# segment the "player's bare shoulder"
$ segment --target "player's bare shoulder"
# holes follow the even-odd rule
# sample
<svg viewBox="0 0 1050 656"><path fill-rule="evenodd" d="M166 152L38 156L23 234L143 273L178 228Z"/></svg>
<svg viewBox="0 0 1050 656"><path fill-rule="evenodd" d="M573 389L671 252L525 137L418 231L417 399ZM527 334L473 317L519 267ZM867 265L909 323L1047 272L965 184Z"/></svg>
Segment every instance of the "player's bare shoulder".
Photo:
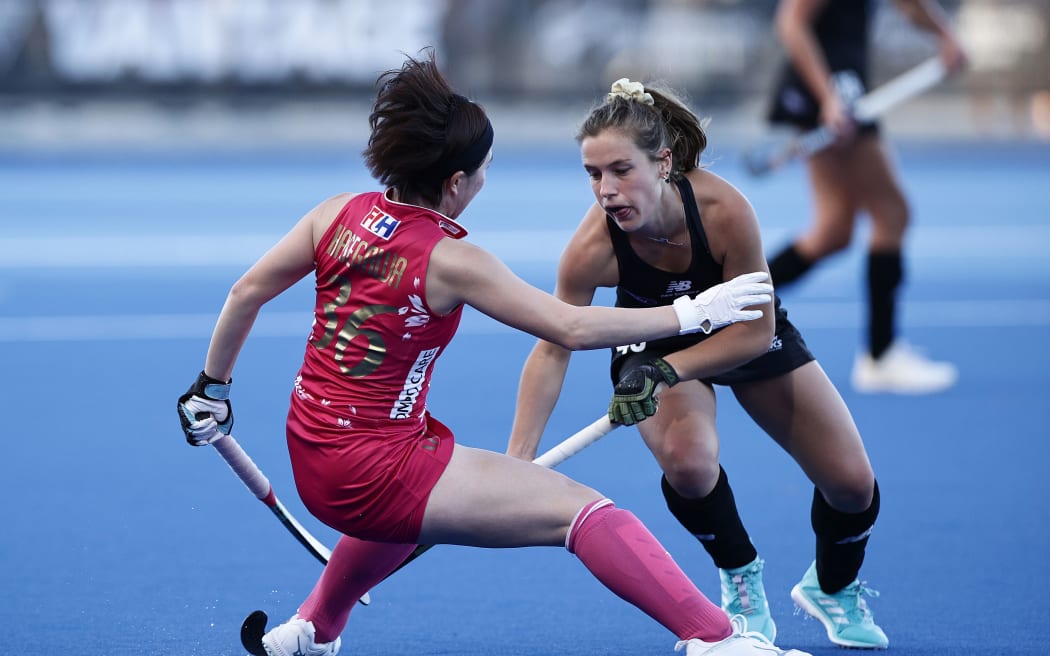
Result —
<svg viewBox="0 0 1050 656"><path fill-rule="evenodd" d="M696 169L686 174L693 187L702 222L712 253L718 261L724 261L727 254L761 247L761 240L757 217L751 204L743 193L724 178L708 170Z"/></svg>
<svg viewBox="0 0 1050 656"><path fill-rule="evenodd" d="M703 222L708 229L716 230L730 227L724 224L742 221L752 221L755 217L753 207L743 193L726 179L707 169L695 169L686 175L693 189Z"/></svg>
<svg viewBox="0 0 1050 656"><path fill-rule="evenodd" d="M349 201L358 194L350 192L343 192L327 198L314 207L305 217L312 225L315 244L319 242L328 229Z"/></svg>

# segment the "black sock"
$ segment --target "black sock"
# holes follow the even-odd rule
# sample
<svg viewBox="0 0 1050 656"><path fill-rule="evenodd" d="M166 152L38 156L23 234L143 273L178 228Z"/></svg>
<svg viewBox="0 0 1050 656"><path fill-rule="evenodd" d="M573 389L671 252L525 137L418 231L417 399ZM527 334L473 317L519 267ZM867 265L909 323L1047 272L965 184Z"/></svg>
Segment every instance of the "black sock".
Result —
<svg viewBox="0 0 1050 656"><path fill-rule="evenodd" d="M868 256L867 278L869 298L869 324L868 328L869 350L872 357L877 359L887 350L894 340L895 328L896 290L904 278L901 252L885 252L881 253L871 252Z"/></svg>
<svg viewBox="0 0 1050 656"><path fill-rule="evenodd" d="M815 489L811 512L811 521L816 537L816 569L821 588L825 593L832 594L844 588L857 578L864 559L865 549L880 508L880 492L876 481L874 488L872 501L868 509L859 513L845 513L834 509L828 504L819 490Z"/></svg>
<svg viewBox="0 0 1050 656"><path fill-rule="evenodd" d="M699 540L718 568L731 569L744 566L756 559L757 553L741 521L725 471L720 467L719 479L711 493L701 499L687 499L678 494L670 485L665 477L661 477L661 487L669 510L687 530Z"/></svg>
<svg viewBox="0 0 1050 656"><path fill-rule="evenodd" d="M792 243L770 260L768 264L773 286L785 286L801 277L812 268L814 263L803 258Z"/></svg>

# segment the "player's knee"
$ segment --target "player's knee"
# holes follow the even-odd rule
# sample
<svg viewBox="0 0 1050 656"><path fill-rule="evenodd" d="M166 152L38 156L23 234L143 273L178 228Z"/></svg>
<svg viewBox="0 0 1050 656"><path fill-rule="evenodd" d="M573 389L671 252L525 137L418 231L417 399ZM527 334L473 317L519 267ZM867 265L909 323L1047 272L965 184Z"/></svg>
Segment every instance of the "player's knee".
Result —
<svg viewBox="0 0 1050 656"><path fill-rule="evenodd" d="M837 214L832 218L822 220L820 225L825 226L810 237L799 241L805 256L812 261L816 261L840 252L848 248L852 242L854 217L852 213L845 210L842 214Z"/></svg>
<svg viewBox="0 0 1050 656"><path fill-rule="evenodd" d="M826 485L821 485L819 490L831 508L844 513L859 513L869 509L876 493L875 489L876 485L874 475L868 467L864 471L859 471L854 475L841 478Z"/></svg>
<svg viewBox="0 0 1050 656"><path fill-rule="evenodd" d="M716 453L713 457L690 460L675 460L668 466L664 468L664 478L677 495L689 499L698 499L707 496L716 485L720 475L720 469Z"/></svg>
<svg viewBox="0 0 1050 656"><path fill-rule="evenodd" d="M574 553L577 540L581 533L586 522L598 522L611 511L615 510L615 506L612 500L607 498L601 498L590 502L581 507L571 522L565 538L564 546L570 553Z"/></svg>
<svg viewBox="0 0 1050 656"><path fill-rule="evenodd" d="M866 537L878 517L881 506L881 498L877 482L873 482L872 487L868 492L866 505L858 509L846 509L835 507L819 489L815 489L811 512L812 526L818 537L831 541L840 542L849 538Z"/></svg>
<svg viewBox="0 0 1050 656"><path fill-rule="evenodd" d="M837 230L826 235L823 246L825 256L835 254L844 251L850 246L853 236L852 228L847 230ZM848 224L852 225L852 219L850 219Z"/></svg>
<svg viewBox="0 0 1050 656"><path fill-rule="evenodd" d="M719 442L712 429L709 433L702 431L688 438L679 435L667 434L655 444L650 444L653 453L670 484L682 495L688 497L696 497L703 496L713 488L719 476Z"/></svg>
<svg viewBox="0 0 1050 656"><path fill-rule="evenodd" d="M570 508L574 514L580 507L593 502L605 498L603 494L592 488L565 476L560 483L565 487L559 491L559 495L563 501L560 505L566 508Z"/></svg>
<svg viewBox="0 0 1050 656"><path fill-rule="evenodd" d="M899 240L904 233L911 221L911 210L907 201L902 195L894 194L884 197L877 207L872 208L871 215L874 233L884 235L888 238L894 238Z"/></svg>

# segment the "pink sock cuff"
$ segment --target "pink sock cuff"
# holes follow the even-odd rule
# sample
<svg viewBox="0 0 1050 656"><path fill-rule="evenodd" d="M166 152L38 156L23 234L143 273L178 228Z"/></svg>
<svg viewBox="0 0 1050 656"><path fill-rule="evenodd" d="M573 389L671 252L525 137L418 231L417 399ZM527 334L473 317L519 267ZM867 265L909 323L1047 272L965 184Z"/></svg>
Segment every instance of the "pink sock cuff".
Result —
<svg viewBox="0 0 1050 656"><path fill-rule="evenodd" d="M586 520L596 511L602 508L614 506L614 502L610 499L604 498L585 505L575 516L566 535L565 544L565 548L571 553L575 553L574 546L575 538L579 529Z"/></svg>

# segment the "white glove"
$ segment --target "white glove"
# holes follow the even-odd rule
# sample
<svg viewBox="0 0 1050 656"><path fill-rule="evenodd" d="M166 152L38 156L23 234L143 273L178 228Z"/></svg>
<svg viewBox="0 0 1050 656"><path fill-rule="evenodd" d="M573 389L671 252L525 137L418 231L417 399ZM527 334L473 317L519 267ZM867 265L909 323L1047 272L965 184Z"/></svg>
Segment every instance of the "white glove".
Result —
<svg viewBox="0 0 1050 656"><path fill-rule="evenodd" d="M706 334L735 322L755 320L763 316L762 310L746 310L742 308L769 303L772 299L773 287L767 281L769 277L766 272L753 272L741 275L729 281L718 284L693 297L683 296L676 299L673 304L680 326L680 335L701 331Z"/></svg>
<svg viewBox="0 0 1050 656"><path fill-rule="evenodd" d="M178 412L181 426L188 443L194 446L201 446L212 443L219 438L230 433L233 423L232 407L229 398L232 380L225 382L209 377L202 371L193 385L178 400Z"/></svg>
<svg viewBox="0 0 1050 656"><path fill-rule="evenodd" d="M191 421L187 421L184 430L188 442L195 446L200 446L211 443L228 433L221 425L229 416L229 411L225 402L212 400L196 396L192 396L179 405L184 415L196 417Z"/></svg>

